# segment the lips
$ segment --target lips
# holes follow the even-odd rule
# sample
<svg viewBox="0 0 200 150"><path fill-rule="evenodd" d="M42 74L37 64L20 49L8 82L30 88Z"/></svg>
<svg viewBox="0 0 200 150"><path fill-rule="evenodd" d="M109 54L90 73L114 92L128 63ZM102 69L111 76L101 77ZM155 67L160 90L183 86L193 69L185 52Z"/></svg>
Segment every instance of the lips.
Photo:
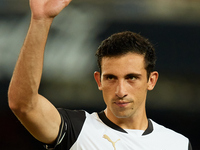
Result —
<svg viewBox="0 0 200 150"><path fill-rule="evenodd" d="M124 107L128 105L128 104L131 102L127 101L120 100L118 101L113 102L118 106L120 107Z"/></svg>

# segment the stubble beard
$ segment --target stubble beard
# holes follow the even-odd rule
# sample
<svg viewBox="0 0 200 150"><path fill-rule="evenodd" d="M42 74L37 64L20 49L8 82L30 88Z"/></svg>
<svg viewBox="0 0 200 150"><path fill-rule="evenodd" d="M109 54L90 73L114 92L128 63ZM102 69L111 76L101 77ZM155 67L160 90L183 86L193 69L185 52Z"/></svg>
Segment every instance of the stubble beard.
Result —
<svg viewBox="0 0 200 150"><path fill-rule="evenodd" d="M134 101L133 99L125 98L116 98L112 100L112 105L114 105L114 108L113 106L111 111L115 117L120 119L121 118L125 118L123 119L128 118L130 118L134 113ZM121 103L119 102L124 103L122 102L129 103L127 104L132 106L123 107L120 107L115 104L117 103Z"/></svg>

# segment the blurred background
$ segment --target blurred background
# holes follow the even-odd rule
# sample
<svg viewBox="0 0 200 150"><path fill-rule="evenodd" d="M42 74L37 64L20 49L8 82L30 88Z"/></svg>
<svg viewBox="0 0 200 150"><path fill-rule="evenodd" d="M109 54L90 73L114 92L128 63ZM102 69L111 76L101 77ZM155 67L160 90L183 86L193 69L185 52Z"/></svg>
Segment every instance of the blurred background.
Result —
<svg viewBox="0 0 200 150"><path fill-rule="evenodd" d="M46 47L43 76L41 82L40 93L50 100L56 107L60 107L74 109L83 109L89 112L99 111L105 108L101 93L98 89L93 77L93 72L98 69L95 56L95 52L101 41L116 32L130 30L139 33L150 40L155 46L158 58L156 69L160 74L159 80L154 90L148 93L147 102L147 113L149 118L188 137L193 145L194 150L200 150L199 139L200 127L200 67L199 69L200 62L199 58L200 54L200 1L195 0L103 0L75 0L56 17L52 25ZM0 95L1 99L0 112L0 150L43 150L43 146L28 133L9 109L7 101L7 90L17 58L27 32L31 15L28 0L0 0Z"/></svg>

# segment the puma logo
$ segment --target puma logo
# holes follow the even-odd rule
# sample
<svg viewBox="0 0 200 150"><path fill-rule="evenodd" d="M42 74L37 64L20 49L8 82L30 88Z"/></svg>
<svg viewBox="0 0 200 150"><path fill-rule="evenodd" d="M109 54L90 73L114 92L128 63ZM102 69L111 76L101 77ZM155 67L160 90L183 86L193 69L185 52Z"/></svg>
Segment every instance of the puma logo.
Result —
<svg viewBox="0 0 200 150"><path fill-rule="evenodd" d="M116 150L115 144L117 143L115 142L117 142L121 139L116 140L118 141L113 142L105 133L103 136L103 138L107 139L110 143L111 142L114 148L114 150Z"/></svg>

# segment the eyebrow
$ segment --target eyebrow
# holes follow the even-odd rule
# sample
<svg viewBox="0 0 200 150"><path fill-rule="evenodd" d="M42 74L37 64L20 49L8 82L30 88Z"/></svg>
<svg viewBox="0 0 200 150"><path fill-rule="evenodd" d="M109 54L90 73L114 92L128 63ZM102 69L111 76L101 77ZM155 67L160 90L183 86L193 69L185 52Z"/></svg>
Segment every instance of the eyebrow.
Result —
<svg viewBox="0 0 200 150"><path fill-rule="evenodd" d="M126 75L125 74L125 78L130 77L138 77L142 76L142 74L136 73L130 73ZM117 78L117 76L113 74L111 74L107 73L109 74L104 74L103 77L113 76L113 77Z"/></svg>
<svg viewBox="0 0 200 150"><path fill-rule="evenodd" d="M138 77L143 76L141 74L137 73L131 73L124 76L127 77Z"/></svg>
<svg viewBox="0 0 200 150"><path fill-rule="evenodd" d="M118 77L112 74L104 74L103 77L107 77L111 76L116 78Z"/></svg>

